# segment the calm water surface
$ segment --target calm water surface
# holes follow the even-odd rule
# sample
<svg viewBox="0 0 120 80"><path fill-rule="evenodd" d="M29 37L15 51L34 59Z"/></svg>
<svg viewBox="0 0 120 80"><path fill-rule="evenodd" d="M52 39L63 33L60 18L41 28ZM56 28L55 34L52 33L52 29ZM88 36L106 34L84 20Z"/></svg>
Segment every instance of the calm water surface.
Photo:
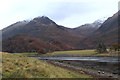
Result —
<svg viewBox="0 0 120 80"><path fill-rule="evenodd" d="M112 62L110 63L115 62L113 63L118 62L118 58L116 57L32 57L35 58L42 60L47 60L45 59L50 60L69 60L67 61L72 60L85 61L89 61L102 62ZM120 61L119 60L119 62L120 62Z"/></svg>

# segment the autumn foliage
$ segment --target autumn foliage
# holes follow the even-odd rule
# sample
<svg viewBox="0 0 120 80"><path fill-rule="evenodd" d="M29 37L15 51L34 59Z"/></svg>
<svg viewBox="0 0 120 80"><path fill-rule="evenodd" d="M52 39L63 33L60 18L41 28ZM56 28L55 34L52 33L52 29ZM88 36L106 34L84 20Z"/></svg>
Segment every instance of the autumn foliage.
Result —
<svg viewBox="0 0 120 80"><path fill-rule="evenodd" d="M73 48L69 46L62 43L58 41L53 40L47 43L43 41L39 40L41 39L30 37L32 36L22 35L17 35L11 38L9 38L3 41L2 46L3 53L4 52L15 53L30 52L36 52L42 54L46 54L44 53L50 52L64 50L69 50Z"/></svg>

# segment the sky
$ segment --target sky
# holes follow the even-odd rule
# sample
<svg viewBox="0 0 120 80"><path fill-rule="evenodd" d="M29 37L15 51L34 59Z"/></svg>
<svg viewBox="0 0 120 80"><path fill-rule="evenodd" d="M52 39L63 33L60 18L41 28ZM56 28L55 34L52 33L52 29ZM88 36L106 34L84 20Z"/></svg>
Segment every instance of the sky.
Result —
<svg viewBox="0 0 120 80"><path fill-rule="evenodd" d="M72 28L77 27L84 24L89 23L91 23L95 21L95 20L102 19L105 17L110 17L118 11L118 4L119 0L1 0L0 3L0 29L2 29L18 21L29 20L31 20L36 17L41 16L46 16L48 17L57 23L57 24L62 25L66 27Z"/></svg>

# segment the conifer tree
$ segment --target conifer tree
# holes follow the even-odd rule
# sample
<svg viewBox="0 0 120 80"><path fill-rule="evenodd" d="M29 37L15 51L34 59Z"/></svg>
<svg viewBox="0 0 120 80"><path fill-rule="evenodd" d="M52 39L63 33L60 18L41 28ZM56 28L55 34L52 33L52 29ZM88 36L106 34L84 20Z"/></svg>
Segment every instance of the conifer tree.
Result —
<svg viewBox="0 0 120 80"><path fill-rule="evenodd" d="M96 50L98 53L102 53L107 52L106 47L104 44L105 43L99 43L96 49Z"/></svg>

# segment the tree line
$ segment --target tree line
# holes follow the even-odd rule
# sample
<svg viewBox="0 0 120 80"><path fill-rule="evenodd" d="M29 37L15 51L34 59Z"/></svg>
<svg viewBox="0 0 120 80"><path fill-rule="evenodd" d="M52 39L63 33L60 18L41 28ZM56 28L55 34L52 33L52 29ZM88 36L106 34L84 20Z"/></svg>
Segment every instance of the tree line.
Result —
<svg viewBox="0 0 120 80"><path fill-rule="evenodd" d="M99 53L104 53L108 52L107 49L106 45L102 42L98 44L96 48L96 52ZM109 51L120 51L120 44L116 43L113 44L108 47Z"/></svg>

